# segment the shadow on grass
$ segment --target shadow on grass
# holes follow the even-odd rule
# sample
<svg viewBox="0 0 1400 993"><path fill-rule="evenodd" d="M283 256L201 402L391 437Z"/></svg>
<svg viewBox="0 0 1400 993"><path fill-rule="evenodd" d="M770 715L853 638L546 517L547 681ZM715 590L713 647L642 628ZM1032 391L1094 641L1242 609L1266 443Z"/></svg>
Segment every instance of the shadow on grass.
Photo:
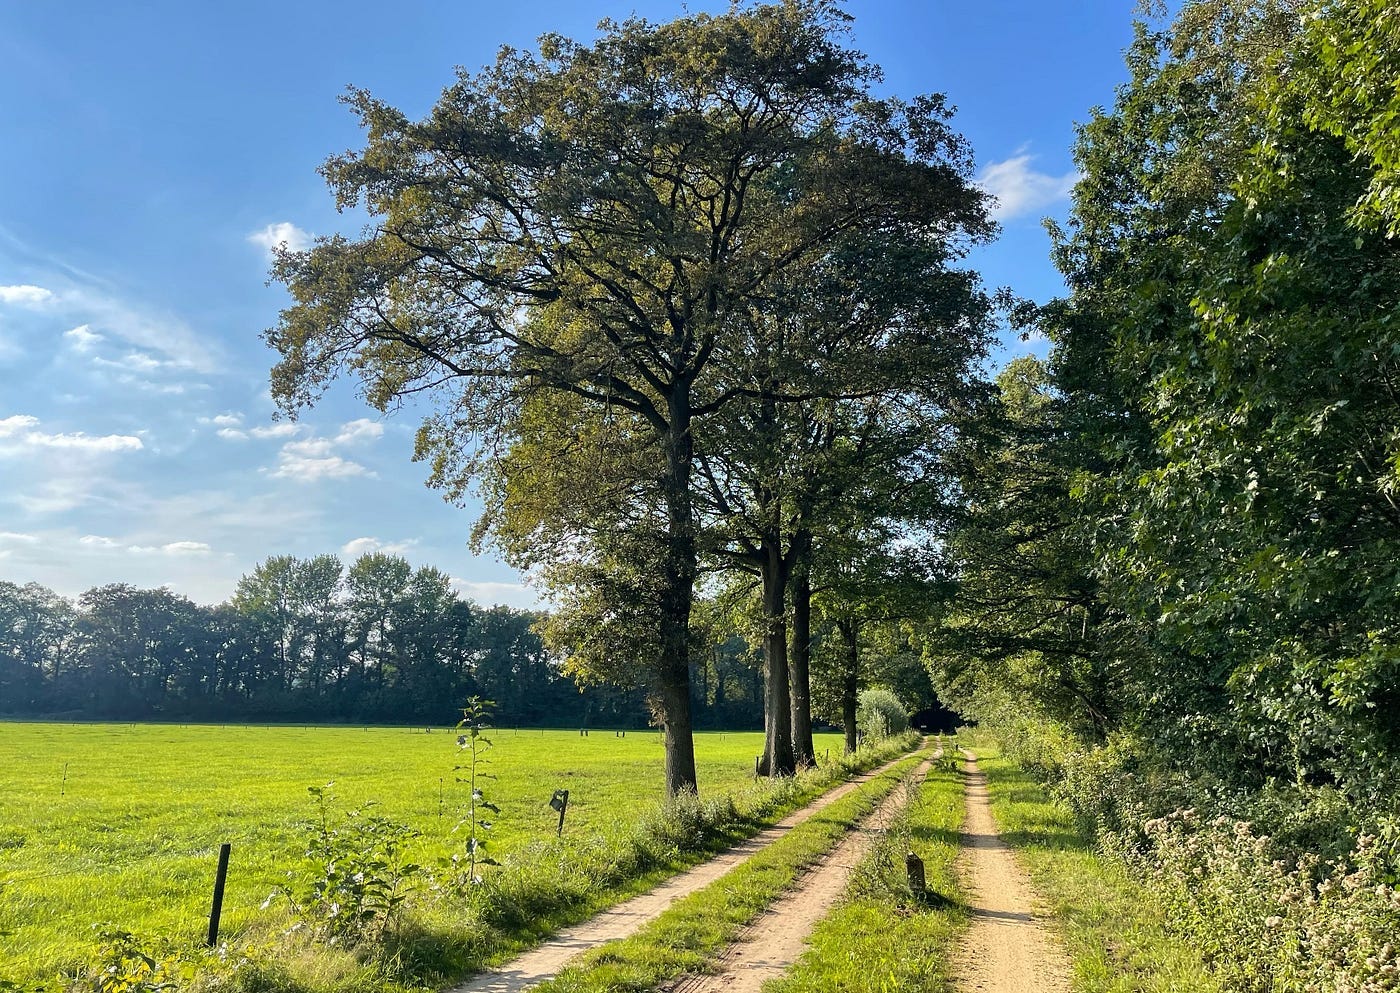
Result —
<svg viewBox="0 0 1400 993"><path fill-rule="evenodd" d="M962 834L958 829L942 827L918 826L909 829L909 835L914 840L946 845L955 848L960 847Z"/></svg>
<svg viewBox="0 0 1400 993"><path fill-rule="evenodd" d="M1029 830L1005 831L1001 833L1001 837L1010 847L1017 848L1035 846L1064 851L1085 851L1092 850L1093 846L1084 836L1073 830L1062 828L1046 828Z"/></svg>

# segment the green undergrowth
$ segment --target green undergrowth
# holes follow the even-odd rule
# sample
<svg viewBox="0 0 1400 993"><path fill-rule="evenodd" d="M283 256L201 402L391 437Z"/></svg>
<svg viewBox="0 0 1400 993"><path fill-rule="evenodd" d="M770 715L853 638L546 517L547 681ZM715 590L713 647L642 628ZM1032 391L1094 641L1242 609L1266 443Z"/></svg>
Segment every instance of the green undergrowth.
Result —
<svg viewBox="0 0 1400 993"><path fill-rule="evenodd" d="M1165 910L1150 890L1131 878L1120 864L1096 852L1092 839L1078 826L1069 808L1053 800L1032 778L1001 754L993 742L982 738L972 744L980 768L987 777L993 814L1004 839L1016 850L1038 893L1046 902L1073 963L1075 993L1209 993L1222 989L1192 947L1167 931Z"/></svg>
<svg viewBox="0 0 1400 993"><path fill-rule="evenodd" d="M703 970L709 957L732 941L740 929L788 890L804 869L818 860L838 842L841 836L876 806L922 758L913 754L802 823L709 886L679 901L633 936L587 953L581 961L535 989L540 993L640 993L683 974Z"/></svg>
<svg viewBox="0 0 1400 993"><path fill-rule="evenodd" d="M0 982L43 983L47 990L98 989L100 993L138 993L171 988L238 993L359 993L438 989L486 966L504 961L560 928L581 921L752 834L854 774L886 762L912 747L913 736L886 741L788 780L754 781L699 799L690 794L662 803L640 803L610 824L595 807L592 816L557 839L551 834L531 840L519 837L497 855L502 865L482 867L480 884L464 884L413 851L429 839L407 838L402 862L418 862L391 917L369 931L373 939L329 940L332 930L297 916L284 900L275 899L258 913L226 914L225 943L216 954L202 950L193 934L132 927L119 917L87 938L98 949L58 973L37 971L0 952ZM8 929L7 921L33 921L23 906L0 888L0 933ZM643 793L653 785L654 765L635 778L633 791ZM403 817L401 823L416 829L427 821Z"/></svg>
<svg viewBox="0 0 1400 993"><path fill-rule="evenodd" d="M767 988L772 993L825 993L834 989L854 993L942 993L952 989L949 968L950 950L970 919L954 872L965 810L962 777L949 745L949 756L935 762L924 780L911 790L909 804L895 825L877 841L853 875L848 900L815 928L809 948L787 977ZM909 887L905 858L911 851L925 863L926 893L916 896Z"/></svg>

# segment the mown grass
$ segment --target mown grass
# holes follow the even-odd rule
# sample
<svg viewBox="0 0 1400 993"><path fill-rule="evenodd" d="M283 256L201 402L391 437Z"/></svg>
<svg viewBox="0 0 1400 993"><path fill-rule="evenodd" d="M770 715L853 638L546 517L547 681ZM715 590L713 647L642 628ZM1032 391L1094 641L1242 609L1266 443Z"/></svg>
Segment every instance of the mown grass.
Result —
<svg viewBox="0 0 1400 993"><path fill-rule="evenodd" d="M1128 876L1123 867L1095 852L1093 842L1077 826L1071 813L998 751L994 743L979 738L972 748L988 781L993 813L1005 840L1017 851L1037 891L1048 905L1073 964L1075 993L1208 993L1221 989L1193 948L1167 932L1163 909L1149 890Z"/></svg>
<svg viewBox="0 0 1400 993"><path fill-rule="evenodd" d="M535 988L540 993L638 993L654 988L685 973L703 970L708 959L732 941L741 928L786 892L805 868L818 860L836 844L844 833L876 806L920 760L920 755L910 756L798 826L711 885L679 901L633 936L588 953L553 979Z"/></svg>
<svg viewBox="0 0 1400 993"><path fill-rule="evenodd" d="M854 874L848 900L814 930L809 949L786 977L764 989L770 993L826 993L835 989L852 993L943 993L952 989L950 963L957 939L970 920L953 867L960 851L960 831L965 811L962 780L950 746L948 756L936 762L922 783L916 785L904 814L883 839L875 845ZM927 890L921 898L909 890L904 856L911 851L924 862Z"/></svg>
<svg viewBox="0 0 1400 993"><path fill-rule="evenodd" d="M332 782L340 809L376 802L378 813L420 830L413 857L425 863L462 848L462 836L453 832L466 793L454 776L455 737L444 729L316 728L2 723L0 732L0 978L19 982L81 972L98 944L93 926L104 923L193 945L205 928L218 844L234 845L222 933L267 949L275 967L254 985L294 985L310 989L383 988L384 974L410 987L432 985L532 940L541 932L619 898L676 867L639 863L640 871L560 907L521 889L518 921L466 919L446 909L430 909L406 922L367 973L363 954L325 954L309 945L291 953L281 939L286 913L259 907L306 847L303 823L313 814L307 787ZM486 792L502 809L490 833L491 855L551 853L577 872L582 861L612 858L616 840L654 811L662 795L662 751L656 733L567 732L496 729ZM763 743L758 733L697 735L701 788L709 795L750 790L754 756ZM757 822L799 803L833 780L831 774L747 803L757 820L735 826L735 834L757 828ZM558 817L546 804L556 787L571 790L564 846L551 842ZM830 734L817 747L840 752L840 737Z"/></svg>

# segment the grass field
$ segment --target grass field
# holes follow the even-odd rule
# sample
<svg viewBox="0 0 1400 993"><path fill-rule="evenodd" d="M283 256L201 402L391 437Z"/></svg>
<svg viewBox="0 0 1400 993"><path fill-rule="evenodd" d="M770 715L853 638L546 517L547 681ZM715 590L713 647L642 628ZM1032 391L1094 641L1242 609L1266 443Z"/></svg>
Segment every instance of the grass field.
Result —
<svg viewBox="0 0 1400 993"><path fill-rule="evenodd" d="M94 942L94 925L105 923L185 941L195 941L206 925L218 845L230 841L233 851L224 915L224 932L235 935L269 913L258 908L304 850L302 824L314 814L307 788L333 782L337 807L351 807L375 801L378 813L421 830L414 856L425 862L461 848L462 836L452 832L467 793L452 771L459 759L453 734L443 729L117 725L0 724L0 951L0 978L39 978L86 962ZM488 839L496 856L553 835L558 817L547 805L555 788L571 790L565 836L615 833L654 808L662 797L662 750L657 733L570 732L496 729L485 793L502 808ZM709 796L737 790L749 783L762 736L757 733L697 734L697 758L702 791ZM840 752L839 735L821 735L816 751Z"/></svg>

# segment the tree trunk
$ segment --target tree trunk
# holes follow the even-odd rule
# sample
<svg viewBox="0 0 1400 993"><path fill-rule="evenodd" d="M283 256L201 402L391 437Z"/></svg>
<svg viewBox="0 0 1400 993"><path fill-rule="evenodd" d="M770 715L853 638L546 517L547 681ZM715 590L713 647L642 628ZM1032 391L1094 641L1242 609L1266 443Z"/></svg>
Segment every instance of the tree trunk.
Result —
<svg viewBox="0 0 1400 993"><path fill-rule="evenodd" d="M842 716L845 739L845 750L847 754L855 753L857 746L857 727L856 722L858 699L859 653L858 641L860 624L852 619L837 620L837 626L842 636L845 646L845 656L842 675Z"/></svg>
<svg viewBox="0 0 1400 993"><path fill-rule="evenodd" d="M663 488L668 518L668 529L664 560L658 683L662 714L667 796L673 796L684 791L699 792L695 763L690 688L690 618L698 566L692 503L693 441L690 429L689 397L679 388L668 398L669 430L664 440L667 460Z"/></svg>
<svg viewBox="0 0 1400 993"><path fill-rule="evenodd" d="M769 776L792 775L797 771L792 741L790 679L787 651L787 629L785 613L787 571L779 535L773 534L764 538L762 545L762 604L765 625L763 643L765 667L765 750L760 762L760 773Z"/></svg>
<svg viewBox="0 0 1400 993"><path fill-rule="evenodd" d="M790 674L793 748L795 761L798 767L815 766L815 759L810 702L811 608L810 568L812 537L809 531L799 531L792 539L792 574L789 582L793 613L789 662Z"/></svg>

